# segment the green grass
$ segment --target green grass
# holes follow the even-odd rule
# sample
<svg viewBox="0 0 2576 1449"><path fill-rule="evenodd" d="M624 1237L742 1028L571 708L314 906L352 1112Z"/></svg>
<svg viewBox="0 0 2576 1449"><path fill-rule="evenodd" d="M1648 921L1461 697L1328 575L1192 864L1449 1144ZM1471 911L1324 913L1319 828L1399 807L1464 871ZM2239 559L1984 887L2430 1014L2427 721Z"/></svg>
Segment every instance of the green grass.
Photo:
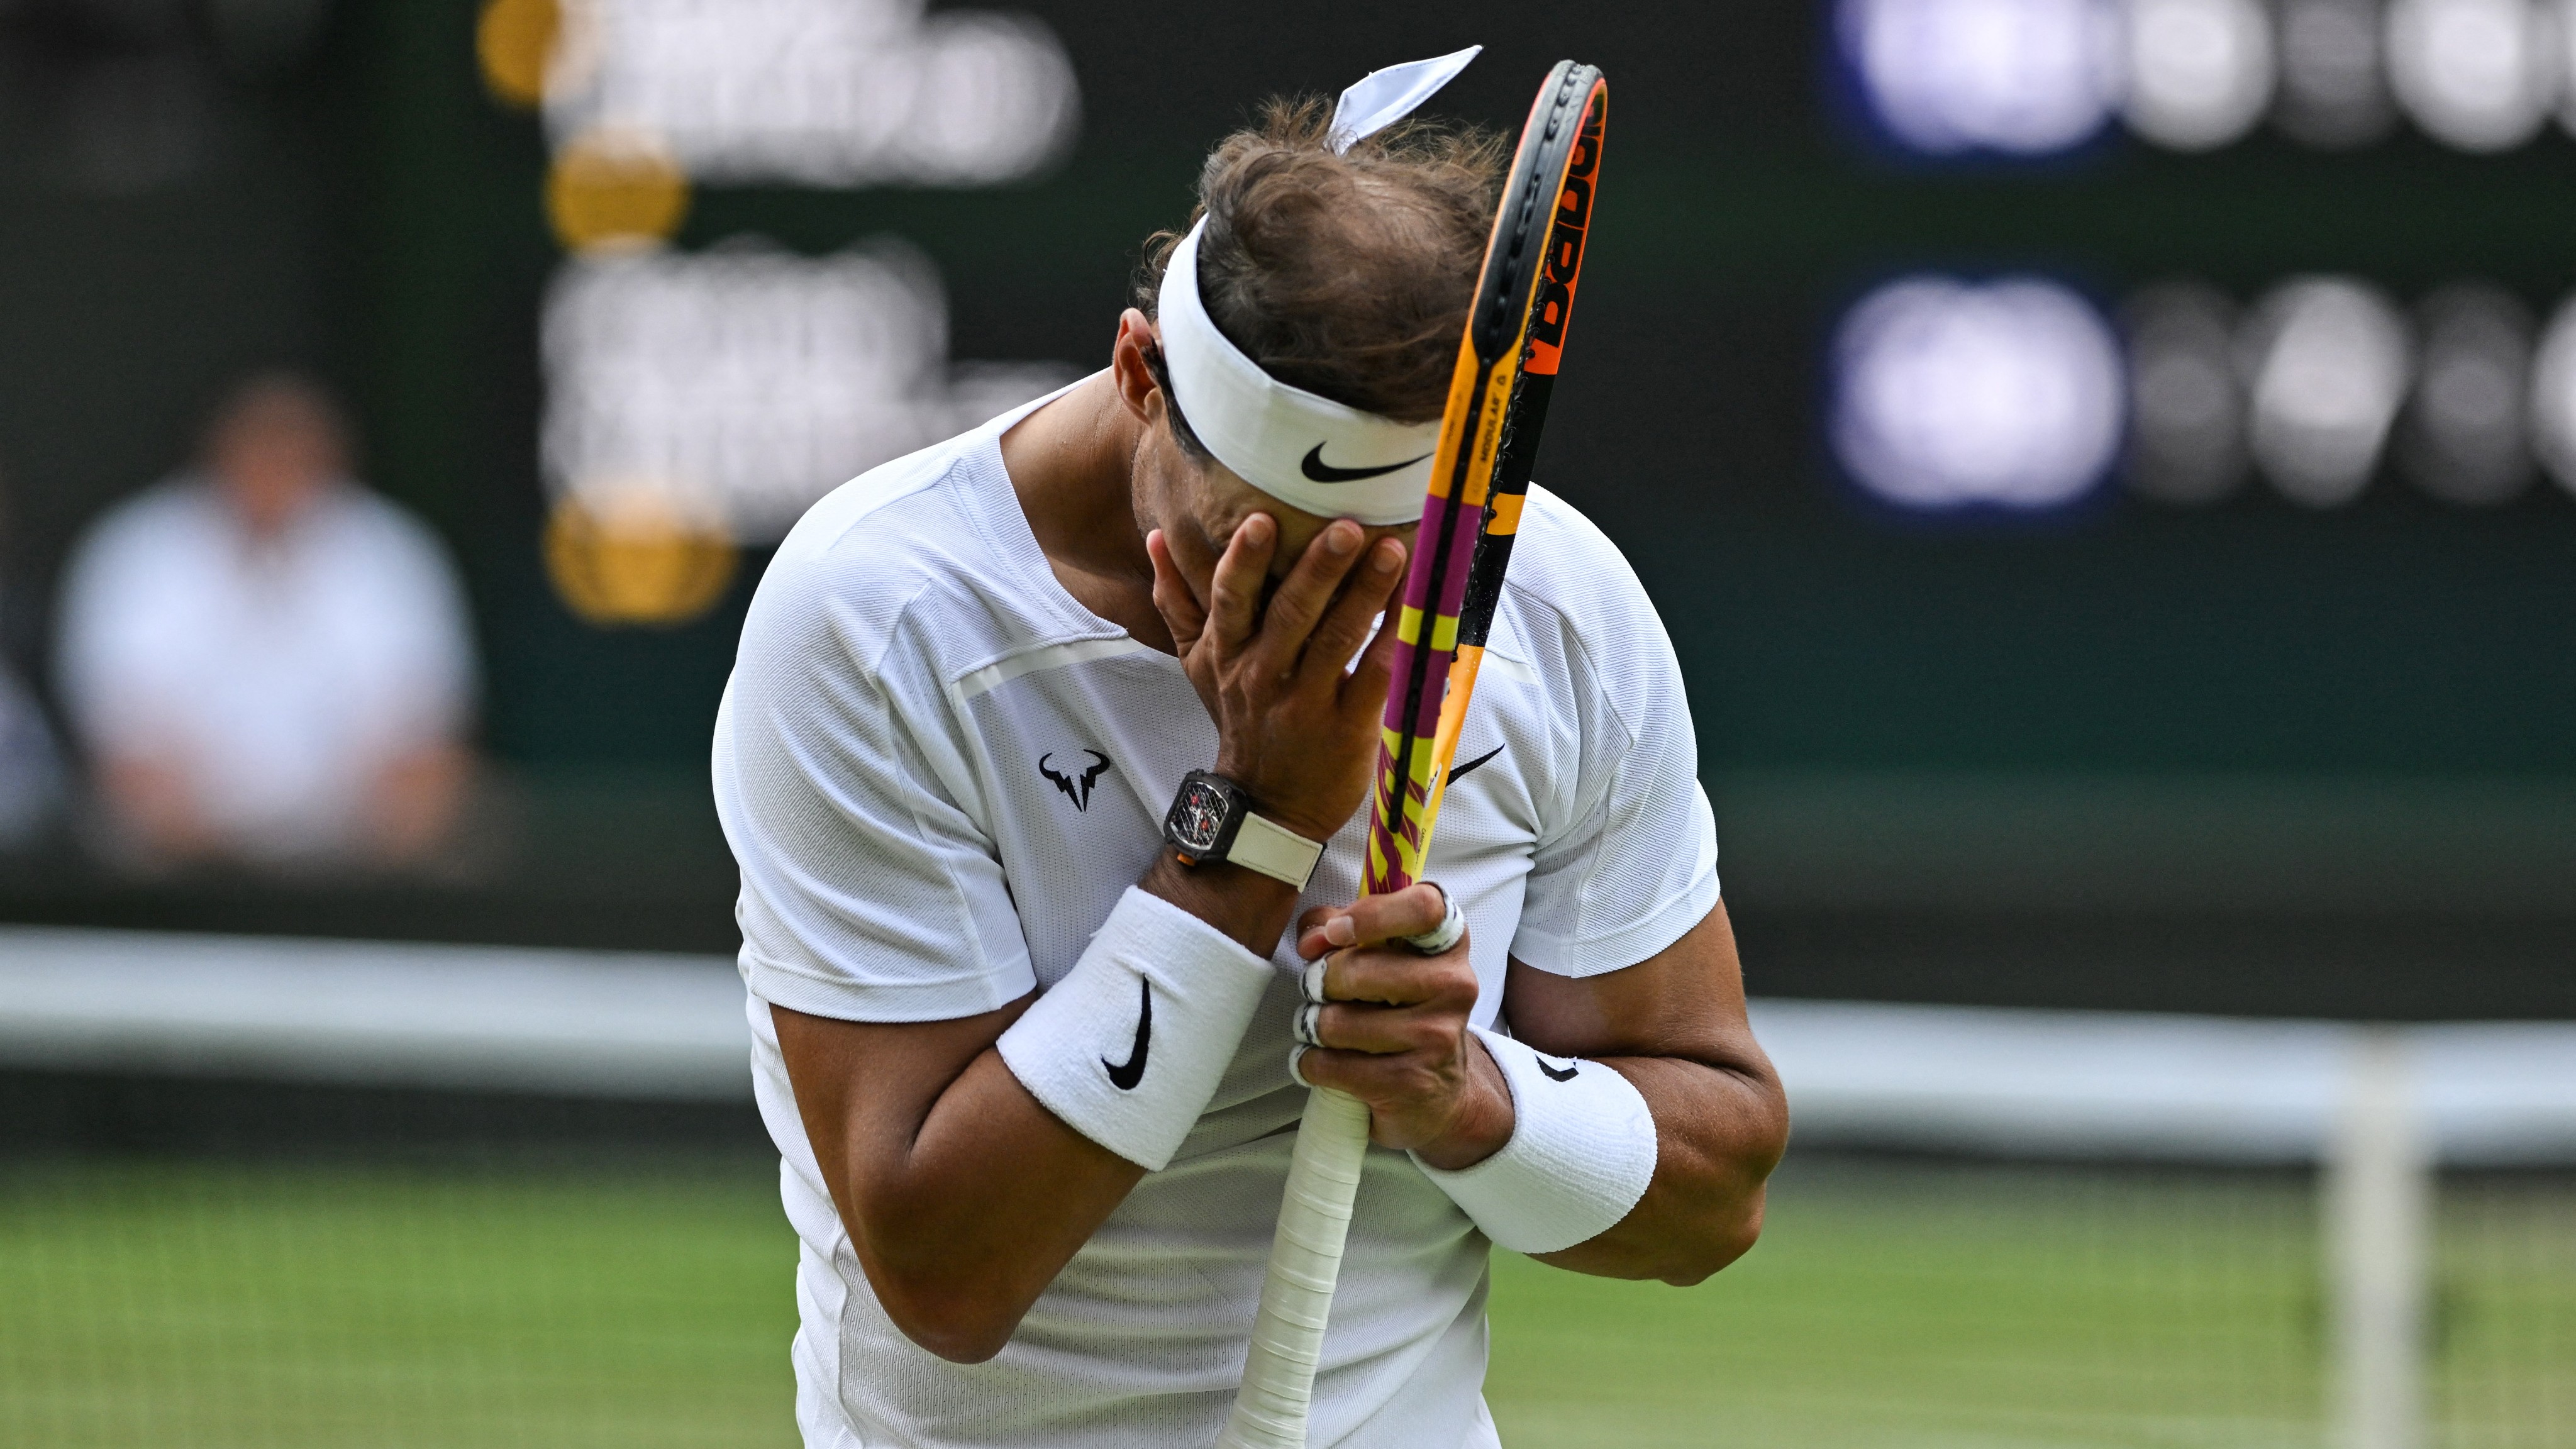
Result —
<svg viewBox="0 0 2576 1449"><path fill-rule="evenodd" d="M590 1173L96 1164L0 1172L0 1446L277 1446L789 1446L793 1251L766 1163L682 1161ZM1514 1449L1731 1445L1813 1449L2313 1449L2320 1444L2317 1252L2308 1186L2292 1177L2147 1175L1830 1162L1803 1163L1781 1181L1763 1243L1735 1268L1692 1291L1586 1279L1498 1256L1489 1398ZM2576 1196L2563 1181L2457 1184L2446 1194L2439 1449L2576 1449Z"/></svg>
<svg viewBox="0 0 2576 1449"><path fill-rule="evenodd" d="M0 1444L35 1446L489 1446L792 1445L793 1240L776 1205L774 1168L688 1164L669 1174L613 1173L603 1179L304 1169L131 1168L24 1175L0 1195Z"/></svg>
<svg viewBox="0 0 2576 1449"><path fill-rule="evenodd" d="M2576 1444L2576 1195L2567 1179L2524 1181L2503 1177L2447 1188L2442 1215L2438 1393L2450 1444L2456 1449L2559 1449Z"/></svg>
<svg viewBox="0 0 2576 1449"><path fill-rule="evenodd" d="M1554 1449L1732 1444L1838 1449L1866 1446L2243 1446L2316 1444L2315 1247L2306 1197L2296 1183L2203 1181L1913 1166L1807 1172L1780 1185L1762 1243L1735 1267L1690 1291L1581 1278L1510 1257L1497 1260L1490 1400L1510 1439Z"/></svg>

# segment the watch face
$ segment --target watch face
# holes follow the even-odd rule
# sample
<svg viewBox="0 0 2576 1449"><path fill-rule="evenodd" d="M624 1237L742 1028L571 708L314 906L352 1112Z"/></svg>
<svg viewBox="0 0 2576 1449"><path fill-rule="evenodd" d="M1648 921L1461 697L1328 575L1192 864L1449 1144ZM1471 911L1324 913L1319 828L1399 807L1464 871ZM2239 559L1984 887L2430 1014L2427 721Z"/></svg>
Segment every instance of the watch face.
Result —
<svg viewBox="0 0 2576 1449"><path fill-rule="evenodd" d="M1226 822L1228 802L1224 792L1212 782L1192 779L1185 784L1175 802L1169 820L1172 841L1180 849L1191 854L1206 854L1215 848Z"/></svg>

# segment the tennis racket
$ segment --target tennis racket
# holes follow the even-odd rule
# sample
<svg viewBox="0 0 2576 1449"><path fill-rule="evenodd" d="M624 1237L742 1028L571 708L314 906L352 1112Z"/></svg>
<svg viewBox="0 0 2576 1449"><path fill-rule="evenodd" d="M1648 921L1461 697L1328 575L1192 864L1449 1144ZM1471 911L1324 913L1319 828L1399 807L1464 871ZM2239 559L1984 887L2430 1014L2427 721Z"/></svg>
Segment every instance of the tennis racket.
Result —
<svg viewBox="0 0 2576 1449"><path fill-rule="evenodd" d="M1597 68L1563 60L1543 84L1520 136L1466 326L1397 620L1398 634L1363 876L1366 895L1400 890L1420 877L1517 529L1552 383L1557 374L1594 197L1607 109L1607 83ZM1304 1449L1315 1374L1369 1137L1368 1109L1348 1094L1321 1088L1310 1094L1296 1141L1243 1380L1219 1449Z"/></svg>

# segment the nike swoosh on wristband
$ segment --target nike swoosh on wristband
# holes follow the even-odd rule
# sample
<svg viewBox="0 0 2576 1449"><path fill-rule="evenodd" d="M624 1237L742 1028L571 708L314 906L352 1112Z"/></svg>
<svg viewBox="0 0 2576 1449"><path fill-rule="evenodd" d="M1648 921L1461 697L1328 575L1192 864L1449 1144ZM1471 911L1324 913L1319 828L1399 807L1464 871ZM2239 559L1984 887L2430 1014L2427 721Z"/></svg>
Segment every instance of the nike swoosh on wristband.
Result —
<svg viewBox="0 0 2576 1449"><path fill-rule="evenodd" d="M1419 463L1432 455L1427 453L1416 458L1380 467L1348 469L1325 464L1320 457L1324 443L1319 443L1301 459L1300 468L1305 478L1322 483L1334 483L1358 481L1385 475Z"/></svg>
<svg viewBox="0 0 2576 1449"><path fill-rule="evenodd" d="M1139 1020L1130 1057L1125 1064L1114 1064L1104 1057L1100 1059L1112 1084L1122 1091L1131 1091L1140 1083L1145 1070L1150 1042L1152 992L1149 980L1139 980L1142 997Z"/></svg>
<svg viewBox="0 0 2576 1449"><path fill-rule="evenodd" d="M1562 1082L1574 1079L1579 1073L1579 1065L1571 1063L1561 1071L1553 1067L1542 1056L1537 1063L1540 1071L1551 1080Z"/></svg>
<svg viewBox="0 0 2576 1449"><path fill-rule="evenodd" d="M1454 786L1458 779L1493 759L1503 752L1504 746L1497 746L1492 750L1463 764L1453 765L1448 775L1448 784Z"/></svg>

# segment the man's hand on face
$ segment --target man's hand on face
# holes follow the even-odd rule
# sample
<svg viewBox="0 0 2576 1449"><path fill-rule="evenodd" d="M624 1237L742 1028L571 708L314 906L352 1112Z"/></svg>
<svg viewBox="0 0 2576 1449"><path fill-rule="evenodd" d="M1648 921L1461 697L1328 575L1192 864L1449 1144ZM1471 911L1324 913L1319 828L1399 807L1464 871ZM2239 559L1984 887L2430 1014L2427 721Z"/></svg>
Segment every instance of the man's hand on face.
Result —
<svg viewBox="0 0 2576 1449"><path fill-rule="evenodd" d="M1393 627L1369 633L1400 577L1405 548L1391 537L1369 545L1361 525L1338 519L1315 536L1264 606L1262 597L1279 539L1275 519L1257 512L1241 522L1206 581L1184 575L1159 529L1146 539L1155 570L1154 601L1172 631L1180 660L1219 730L1217 773L1245 788L1261 814L1309 839L1328 840L1348 821L1370 792L1395 639Z"/></svg>
<svg viewBox="0 0 2576 1449"><path fill-rule="evenodd" d="M1510 1091L1499 1067L1467 1028L1479 990L1465 935L1440 956L1423 956L1401 939L1427 933L1441 925L1447 906L1439 888L1420 882L1403 891L1362 899L1349 907L1312 909L1298 922L1298 951L1306 960L1324 959L1323 1006L1314 1023L1316 1046L1303 1054L1299 1070L1312 1085L1342 1090L1370 1107L1373 1141L1390 1149L1413 1150L1434 1167L1455 1171L1483 1160L1509 1141L1515 1121Z"/></svg>

